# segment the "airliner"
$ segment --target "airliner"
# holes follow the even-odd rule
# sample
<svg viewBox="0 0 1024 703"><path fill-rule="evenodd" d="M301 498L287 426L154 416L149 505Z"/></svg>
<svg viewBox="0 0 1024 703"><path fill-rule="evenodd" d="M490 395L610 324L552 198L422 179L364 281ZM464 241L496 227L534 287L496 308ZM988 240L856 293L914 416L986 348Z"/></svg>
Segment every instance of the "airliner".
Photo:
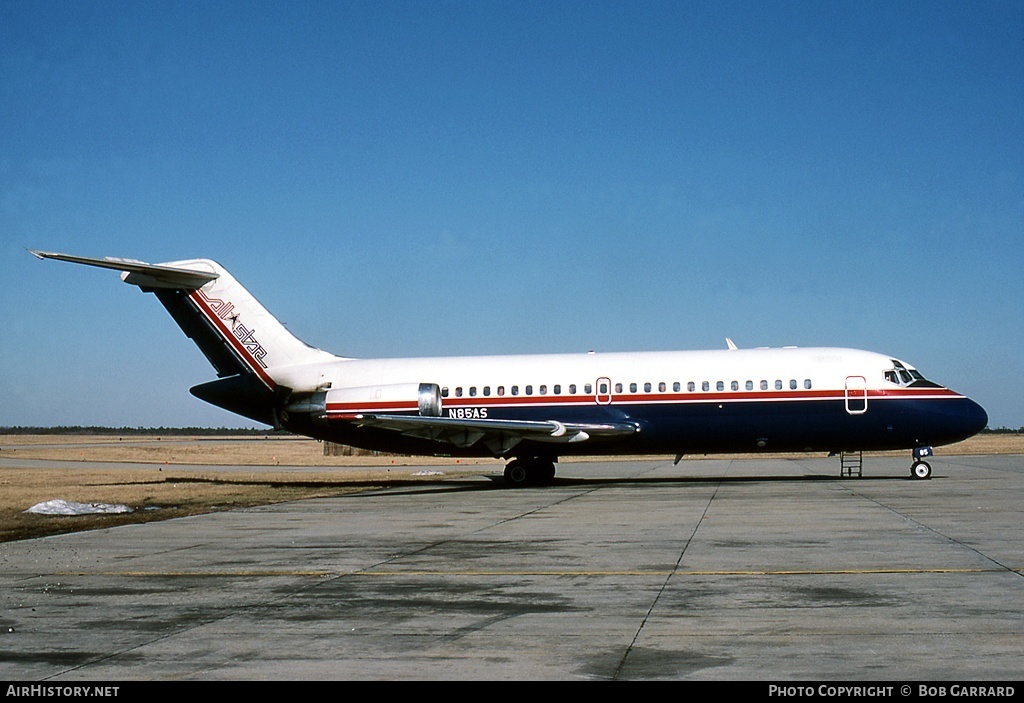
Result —
<svg viewBox="0 0 1024 703"><path fill-rule="evenodd" d="M911 477L930 479L932 447L964 440L987 426L987 414L977 402L927 379L911 365L889 355L844 348L778 348L740 349L728 339L726 349L698 351L366 359L341 357L310 346L296 338L217 262L201 259L155 264L120 258L93 258L32 250L34 256L121 271L122 280L154 294L215 368L217 379L191 387L193 396L259 423L325 441L400 454L508 459L503 476L510 487L551 483L559 456L673 454L677 463L685 455L742 452L826 452L842 456L844 475L854 475L848 454L862 459L862 451L911 449Z"/></svg>

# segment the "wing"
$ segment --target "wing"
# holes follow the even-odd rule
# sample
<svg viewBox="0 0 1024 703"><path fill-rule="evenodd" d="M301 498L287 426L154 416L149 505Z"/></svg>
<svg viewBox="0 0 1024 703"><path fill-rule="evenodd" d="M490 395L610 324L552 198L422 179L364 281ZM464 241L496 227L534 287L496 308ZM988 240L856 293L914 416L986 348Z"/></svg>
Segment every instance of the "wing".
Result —
<svg viewBox="0 0 1024 703"><path fill-rule="evenodd" d="M450 443L460 448L469 447L481 441L496 457L507 453L523 440L552 443L571 443L629 436L639 432L639 425L625 422L597 423L572 423L553 420L541 421L456 418L382 414L356 414L339 418L351 421L361 427L373 427L392 430L408 436Z"/></svg>

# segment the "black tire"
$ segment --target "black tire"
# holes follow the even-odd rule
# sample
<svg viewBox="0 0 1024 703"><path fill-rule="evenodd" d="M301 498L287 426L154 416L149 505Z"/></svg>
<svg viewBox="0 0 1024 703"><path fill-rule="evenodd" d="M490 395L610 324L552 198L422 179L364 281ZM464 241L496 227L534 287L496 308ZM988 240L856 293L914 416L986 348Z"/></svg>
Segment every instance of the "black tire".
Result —
<svg viewBox="0 0 1024 703"><path fill-rule="evenodd" d="M504 476L506 484L511 487L520 487L532 485L548 485L553 481L555 474L555 463L541 459L534 458L524 460L516 459L507 464L504 471Z"/></svg>
<svg viewBox="0 0 1024 703"><path fill-rule="evenodd" d="M513 487L522 487L529 484L531 473L525 463L518 460L513 460L504 468L504 477L506 485Z"/></svg>
<svg viewBox="0 0 1024 703"><path fill-rule="evenodd" d="M921 480L926 480L931 478L932 471L931 467L927 462L921 461L916 461L911 468L911 476L916 479Z"/></svg>

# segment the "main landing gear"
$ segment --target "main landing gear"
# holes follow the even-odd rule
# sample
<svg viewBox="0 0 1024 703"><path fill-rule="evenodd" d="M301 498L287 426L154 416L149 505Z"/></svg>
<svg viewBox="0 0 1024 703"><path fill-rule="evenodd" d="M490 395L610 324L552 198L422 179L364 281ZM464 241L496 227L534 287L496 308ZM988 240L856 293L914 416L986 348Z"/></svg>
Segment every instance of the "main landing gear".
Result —
<svg viewBox="0 0 1024 703"><path fill-rule="evenodd" d="M930 464L922 459L933 455L933 448L928 446L914 448L913 452L914 462L911 467L910 472L912 478L920 480L931 479L932 470Z"/></svg>
<svg viewBox="0 0 1024 703"><path fill-rule="evenodd" d="M543 458L533 457L535 458L515 459L507 464L504 471L505 484L511 487L522 487L532 485L546 485L551 483L555 475L555 469L554 462Z"/></svg>

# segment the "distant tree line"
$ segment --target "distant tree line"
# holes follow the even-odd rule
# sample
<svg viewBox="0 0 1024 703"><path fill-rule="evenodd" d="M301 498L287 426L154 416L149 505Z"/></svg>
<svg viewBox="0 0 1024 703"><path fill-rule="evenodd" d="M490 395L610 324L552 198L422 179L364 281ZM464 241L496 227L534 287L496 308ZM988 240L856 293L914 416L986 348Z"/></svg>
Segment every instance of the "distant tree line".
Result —
<svg viewBox="0 0 1024 703"><path fill-rule="evenodd" d="M9 435L88 435L111 436L256 436L272 434L289 434L265 428L156 427L117 427L83 426L33 427L25 426L16 426L14 427L0 427L0 434Z"/></svg>
<svg viewBox="0 0 1024 703"><path fill-rule="evenodd" d="M1017 429L1013 429L1004 427L998 428L986 428L980 433L985 434L1024 434L1024 426Z"/></svg>

